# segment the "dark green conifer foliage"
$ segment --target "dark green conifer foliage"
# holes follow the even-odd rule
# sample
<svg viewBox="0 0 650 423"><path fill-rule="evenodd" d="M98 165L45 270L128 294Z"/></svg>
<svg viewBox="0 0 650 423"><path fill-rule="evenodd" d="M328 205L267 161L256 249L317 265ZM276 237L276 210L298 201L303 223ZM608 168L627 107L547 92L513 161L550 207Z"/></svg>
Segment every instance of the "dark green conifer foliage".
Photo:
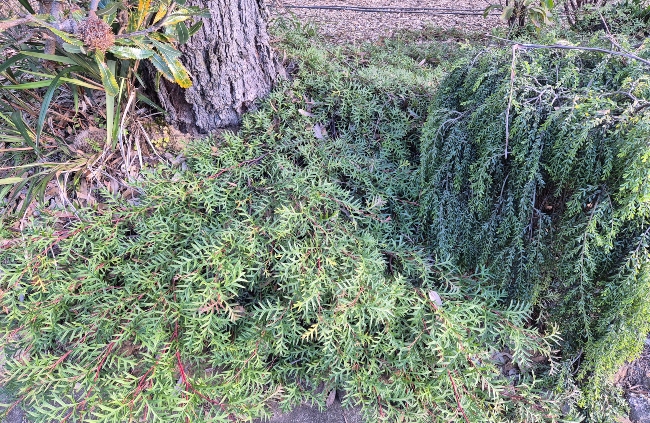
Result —
<svg viewBox="0 0 650 423"><path fill-rule="evenodd" d="M169 422L242 421L267 413L269 401L276 401L285 409L307 399L323 405L330 389L346 390L345 404L362 403L368 421L490 421L537 422L561 417L560 407L570 401L540 387L535 378L548 368L531 361L532 356L549 355L556 336L544 337L528 327L530 308L508 299L504 290L486 273L462 275L447 263L437 263L420 245L416 144L432 91L428 85L439 73L418 68L417 61L404 59L413 70L392 73L370 65L351 75L317 49L307 49L299 78L279 88L259 111L246 117L242 131L217 142L198 142L188 150L189 170L159 169L142 184L143 195L137 206L115 201L102 211L83 211L81 222L70 223L45 213L0 252L1 319L8 380L38 422L67 421L119 422L139 420ZM519 371L505 376L496 352L509 352ZM363 76L382 75L375 83Z"/></svg>
<svg viewBox="0 0 650 423"><path fill-rule="evenodd" d="M543 319L557 323L564 339L564 357L580 355L578 377L583 383L583 405L590 407L594 422L607 412L608 402L601 399L608 378L624 361L636 357L650 328L650 287L648 246L650 231L650 78L649 70L636 62L587 53L548 51L517 51L513 69L511 51L483 51L458 63L441 87L422 137L422 210L429 224L429 242L434 249L463 268L487 267L513 297L538 304ZM513 102L508 113L509 97Z"/></svg>

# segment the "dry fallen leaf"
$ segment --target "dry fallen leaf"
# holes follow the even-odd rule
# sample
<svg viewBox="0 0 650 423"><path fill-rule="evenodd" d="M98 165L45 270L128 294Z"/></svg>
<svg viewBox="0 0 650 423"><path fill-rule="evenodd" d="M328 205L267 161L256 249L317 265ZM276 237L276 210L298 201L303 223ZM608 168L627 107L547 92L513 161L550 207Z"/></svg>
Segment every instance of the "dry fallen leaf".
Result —
<svg viewBox="0 0 650 423"><path fill-rule="evenodd" d="M326 401L326 406L328 407L332 406L335 400L336 396L336 390L334 389L331 391L330 392Z"/></svg>
<svg viewBox="0 0 650 423"><path fill-rule="evenodd" d="M326 132L322 125L318 124L317 124L313 126L314 135L315 137L320 140L324 139L324 135L326 135Z"/></svg>
<svg viewBox="0 0 650 423"><path fill-rule="evenodd" d="M435 291L429 291L429 297L431 301L439 307L442 307L442 300L439 294Z"/></svg>

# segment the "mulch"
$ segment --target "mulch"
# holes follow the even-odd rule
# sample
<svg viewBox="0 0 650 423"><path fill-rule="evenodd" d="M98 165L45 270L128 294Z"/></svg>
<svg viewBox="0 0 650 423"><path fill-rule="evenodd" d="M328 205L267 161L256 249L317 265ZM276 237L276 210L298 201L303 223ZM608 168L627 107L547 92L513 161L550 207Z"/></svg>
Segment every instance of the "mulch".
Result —
<svg viewBox="0 0 650 423"><path fill-rule="evenodd" d="M482 12L492 2L487 0L291 0L268 0L272 17L295 17L302 21L316 23L320 33L330 41L336 43L353 43L367 41L374 41L381 38L394 36L397 32L406 30L417 31L432 27L458 30L475 33L489 33L494 27L502 24L497 16L482 17ZM424 13L402 13L364 12L333 10L316 10L292 8L289 6L344 6L378 8L418 8L453 9L461 13L478 13L473 16L465 14L439 14L441 11L431 11Z"/></svg>

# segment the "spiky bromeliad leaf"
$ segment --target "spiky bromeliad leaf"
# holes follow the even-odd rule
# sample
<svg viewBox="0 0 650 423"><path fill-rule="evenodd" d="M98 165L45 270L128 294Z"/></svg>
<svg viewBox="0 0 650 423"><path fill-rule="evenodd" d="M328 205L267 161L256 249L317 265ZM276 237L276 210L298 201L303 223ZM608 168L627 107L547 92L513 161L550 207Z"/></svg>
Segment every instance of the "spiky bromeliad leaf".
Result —
<svg viewBox="0 0 650 423"><path fill-rule="evenodd" d="M107 95L113 97L117 96L119 92L119 88L115 76L106 63L104 52L96 51L94 57L100 73L102 82Z"/></svg>
<svg viewBox="0 0 650 423"><path fill-rule="evenodd" d="M124 46L120 46L114 45L108 50L112 53L117 57L123 59L141 60L149 58L153 56L154 51L149 49L137 47Z"/></svg>
<svg viewBox="0 0 650 423"><path fill-rule="evenodd" d="M160 54L155 54L149 59L163 77L171 82L175 82L184 88L189 88L192 84L189 74L184 66L177 57L172 59L168 57L166 58Z"/></svg>

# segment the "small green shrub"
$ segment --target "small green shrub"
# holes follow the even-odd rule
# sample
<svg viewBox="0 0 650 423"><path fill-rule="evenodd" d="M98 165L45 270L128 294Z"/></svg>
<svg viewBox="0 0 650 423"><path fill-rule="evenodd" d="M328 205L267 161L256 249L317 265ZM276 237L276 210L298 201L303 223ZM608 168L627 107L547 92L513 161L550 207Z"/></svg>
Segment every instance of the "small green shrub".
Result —
<svg viewBox="0 0 650 423"><path fill-rule="evenodd" d="M485 267L501 281L512 297L536 303L542 321L557 322L564 340L563 356L579 355L578 379L583 385L583 404L591 413L592 421L612 419L598 414L615 412L608 408L608 379L620 365L638 355L650 326L650 261L647 248L650 234L650 168L647 164L650 134L650 76L641 63L589 53L515 50L515 68L511 51L482 51L460 62L441 87L422 137L422 211L429 223L428 237L432 249L465 269Z"/></svg>
<svg viewBox="0 0 650 423"><path fill-rule="evenodd" d="M7 238L0 253L1 324L7 361L4 382L8 382L36 421L214 421L247 420L267 413L270 400L286 409L304 400L323 406L331 389L345 390L345 405L360 404L368 421L530 421L556 421L573 417L560 411L573 400L556 394L541 378L555 364L538 360L550 354L557 335L543 336L528 326L532 311L523 303L512 302L486 272L461 273L444 261L436 261L418 242L422 233L418 214L417 143L434 88L421 83L435 81L436 70L421 67L393 76L365 64L355 70L338 65L348 57L340 50L332 56L312 47L304 51L299 77L277 89L259 111L246 117L239 135L226 134L221 142L197 142L187 152L189 171L160 168L141 185L143 195L136 207L116 200L100 211L85 210L80 221L67 223L65 215L40 215L19 238Z"/></svg>
<svg viewBox="0 0 650 423"><path fill-rule="evenodd" d="M650 3L646 0L623 0L625 1L612 2L600 7L587 7L570 15L571 16L570 23L573 29L579 32L586 32L603 31L615 34L625 34L638 39L642 39L650 35Z"/></svg>

